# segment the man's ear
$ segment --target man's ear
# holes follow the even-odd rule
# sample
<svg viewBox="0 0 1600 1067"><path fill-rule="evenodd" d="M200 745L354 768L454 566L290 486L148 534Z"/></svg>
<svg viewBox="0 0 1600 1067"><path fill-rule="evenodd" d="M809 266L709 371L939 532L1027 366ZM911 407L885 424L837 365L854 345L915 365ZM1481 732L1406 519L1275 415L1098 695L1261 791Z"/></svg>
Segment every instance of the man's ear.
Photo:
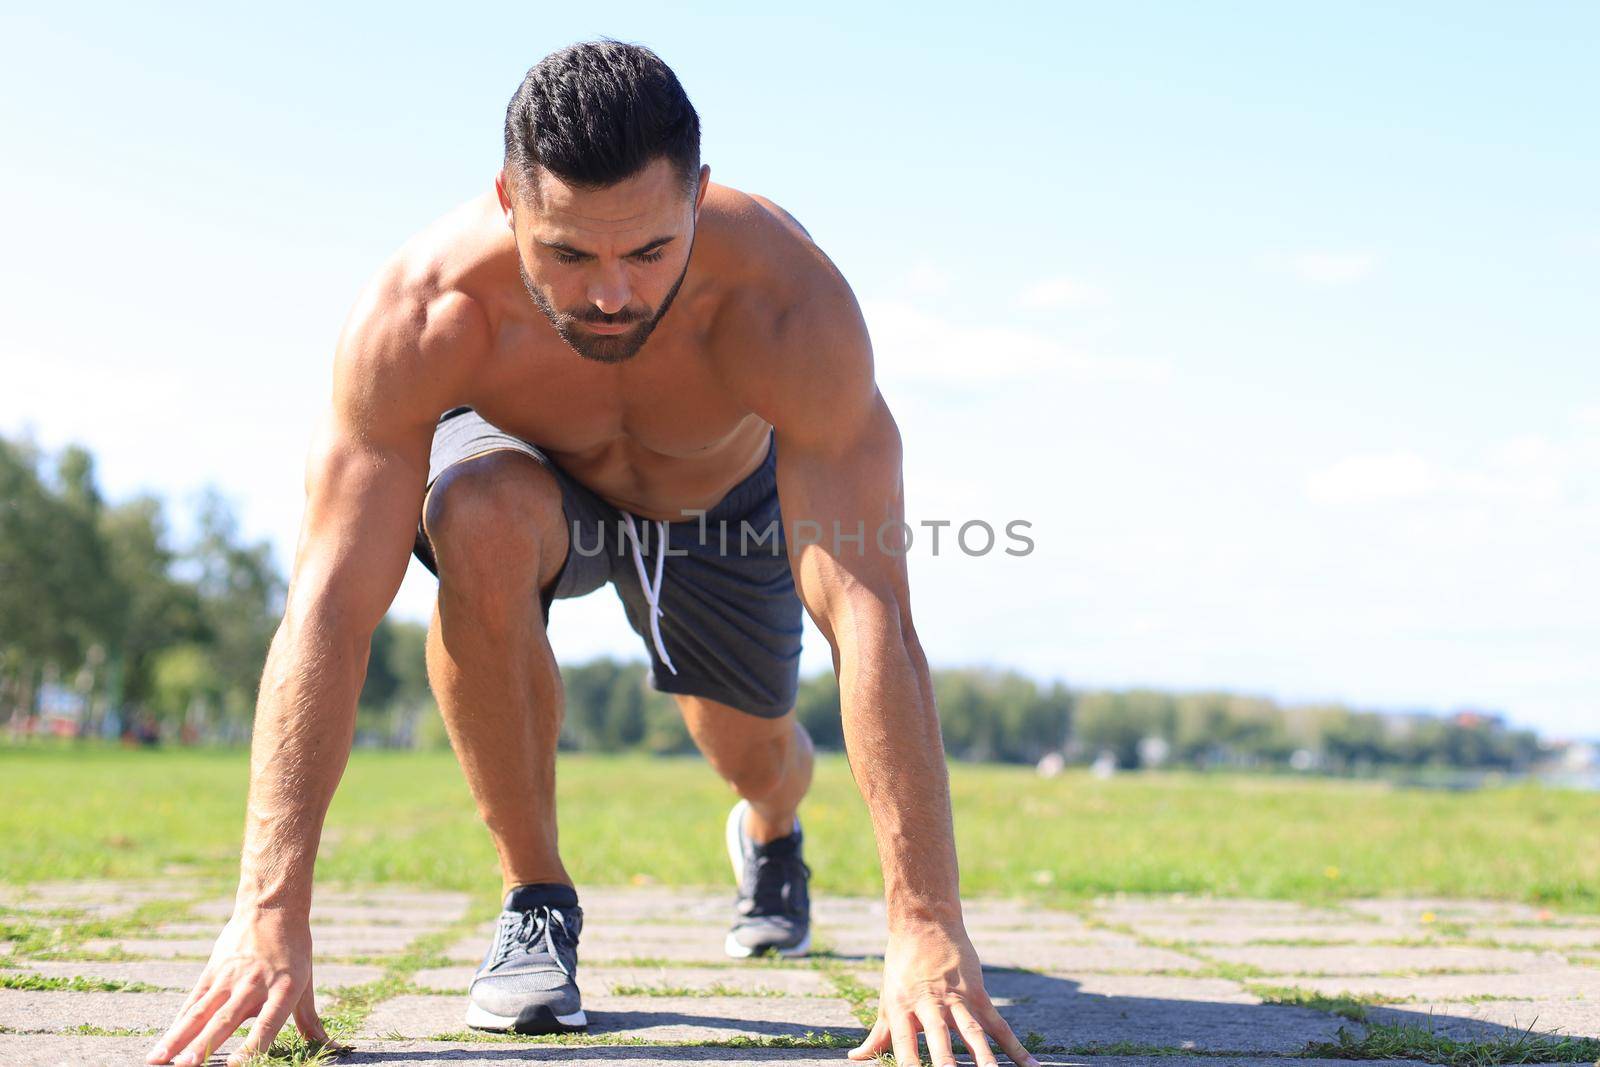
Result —
<svg viewBox="0 0 1600 1067"><path fill-rule="evenodd" d="M503 170L496 175L494 184L502 211L508 228L514 229L514 215L513 211L514 195L507 185L505 172Z"/></svg>
<svg viewBox="0 0 1600 1067"><path fill-rule="evenodd" d="M695 204L695 213L697 217L706 194L710 181L710 165L701 165Z"/></svg>

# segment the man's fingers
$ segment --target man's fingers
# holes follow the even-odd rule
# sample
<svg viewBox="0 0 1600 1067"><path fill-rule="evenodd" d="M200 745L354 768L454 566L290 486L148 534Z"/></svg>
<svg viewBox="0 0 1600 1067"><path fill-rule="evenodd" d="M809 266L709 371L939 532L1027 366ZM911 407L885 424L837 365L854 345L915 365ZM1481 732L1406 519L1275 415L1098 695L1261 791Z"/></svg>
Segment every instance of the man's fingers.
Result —
<svg viewBox="0 0 1600 1067"><path fill-rule="evenodd" d="M180 1016L185 1012L205 993L211 988L213 972L209 962L202 972L179 1011Z"/></svg>
<svg viewBox="0 0 1600 1067"><path fill-rule="evenodd" d="M935 1067L955 1067L955 1058L942 1006L938 1002L927 1001L917 1006L916 1014L926 1038L930 1062Z"/></svg>
<svg viewBox="0 0 1600 1067"><path fill-rule="evenodd" d="M984 1028L964 1003L957 1002L950 1005L948 1009L952 1020L955 1024L975 1062L982 1067L997 1067L997 1061L991 1049Z"/></svg>
<svg viewBox="0 0 1600 1067"><path fill-rule="evenodd" d="M230 1037L242 1024L256 1013L262 998L258 992L242 997L236 996L214 1014L205 1028L174 1061L180 1067L198 1067Z"/></svg>
<svg viewBox="0 0 1600 1067"><path fill-rule="evenodd" d="M867 1037L862 1044L849 1051L847 1058L861 1060L874 1058L887 1049L889 1041L889 1031L881 1010Z"/></svg>
<svg viewBox="0 0 1600 1067"><path fill-rule="evenodd" d="M198 994L186 1010L180 1012L178 1018L151 1050L146 1061L154 1065L171 1063L177 1051L183 1049L219 1007L227 1001L231 991L224 984L207 989Z"/></svg>
<svg viewBox="0 0 1600 1067"><path fill-rule="evenodd" d="M1038 1061L1022 1044L1009 1025L985 997L983 1002L977 1006L976 1013L986 1032L996 1041L1011 1060L1020 1067L1039 1067Z"/></svg>
<svg viewBox="0 0 1600 1067"><path fill-rule="evenodd" d="M240 1067L253 1053L266 1053L292 1012L294 1003L290 998L291 989L285 988L268 995L267 1001L260 1010L250 1035L228 1059L228 1067Z"/></svg>
<svg viewBox="0 0 1600 1067"><path fill-rule="evenodd" d="M327 1043L329 1038L317 1012L314 1001L314 984L309 983L294 1008L293 1013L296 1026L302 1037L309 1041L320 1043Z"/></svg>
<svg viewBox="0 0 1600 1067"><path fill-rule="evenodd" d="M996 1067L997 1063L987 1039L992 1037L1012 1061L1020 1067L1039 1067L1038 1061L1026 1050L1005 1021L991 1004L955 1003L949 1009L966 1042L973 1051L977 1062L985 1067Z"/></svg>
<svg viewBox="0 0 1600 1067"><path fill-rule="evenodd" d="M890 1021L889 1026L897 1067L920 1067L920 1060L916 1032L912 1025L913 1016L908 1012L897 1011Z"/></svg>

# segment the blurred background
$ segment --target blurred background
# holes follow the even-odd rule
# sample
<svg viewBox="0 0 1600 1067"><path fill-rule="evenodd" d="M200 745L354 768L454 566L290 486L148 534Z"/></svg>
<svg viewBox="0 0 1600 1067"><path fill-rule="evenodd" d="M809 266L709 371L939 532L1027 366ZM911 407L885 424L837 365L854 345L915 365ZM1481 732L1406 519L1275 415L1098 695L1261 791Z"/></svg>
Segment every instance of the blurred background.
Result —
<svg viewBox="0 0 1600 1067"><path fill-rule="evenodd" d="M805 15L628 4L481 6L469 14L415 6L223 8L85 4L0 15L4 340L0 353L0 726L12 739L56 735L193 745L244 743L298 528L308 435L328 401L332 344L363 281L415 229L488 188L499 165L504 105L527 67L556 47L602 34L648 44L674 67L701 113L712 179L772 198L801 220L855 286L873 335L880 382L904 433L910 522L1029 522L1030 555L912 547L917 627L934 667L950 752L965 759L1065 765L1282 769L1473 785L1491 774L1600 785L1600 329L1593 308L1600 267L1600 151L1592 134L1600 11L1587 5L986 4L982 12L923 5L914 19L857 5L809 4ZM550 634L569 675L568 745L584 750L689 751L671 702L643 684L642 649L610 591L554 607ZM357 734L364 746L443 746L420 658L433 581L415 562L375 646ZM801 713L822 746L838 746L837 700L826 643L808 631Z"/></svg>

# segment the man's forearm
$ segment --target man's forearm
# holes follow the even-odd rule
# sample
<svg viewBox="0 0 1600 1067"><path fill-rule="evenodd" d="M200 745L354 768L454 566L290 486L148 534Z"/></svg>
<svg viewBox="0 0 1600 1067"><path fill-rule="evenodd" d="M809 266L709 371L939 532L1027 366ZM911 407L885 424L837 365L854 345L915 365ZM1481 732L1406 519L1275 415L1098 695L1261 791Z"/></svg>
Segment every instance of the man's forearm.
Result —
<svg viewBox="0 0 1600 1067"><path fill-rule="evenodd" d="M871 814L876 835L891 927L923 920L946 921L960 918L958 871L944 750L926 662L914 634L904 631L896 615L875 602L866 609L852 612L852 625L844 632L837 631L843 731L854 777Z"/></svg>
<svg viewBox="0 0 1600 1067"><path fill-rule="evenodd" d="M265 666L253 733L250 781L237 907L241 909L309 909L313 871L325 814L348 760L353 736L356 704L365 670L367 643L354 641L332 621L315 615L298 617L291 609L276 633Z"/></svg>

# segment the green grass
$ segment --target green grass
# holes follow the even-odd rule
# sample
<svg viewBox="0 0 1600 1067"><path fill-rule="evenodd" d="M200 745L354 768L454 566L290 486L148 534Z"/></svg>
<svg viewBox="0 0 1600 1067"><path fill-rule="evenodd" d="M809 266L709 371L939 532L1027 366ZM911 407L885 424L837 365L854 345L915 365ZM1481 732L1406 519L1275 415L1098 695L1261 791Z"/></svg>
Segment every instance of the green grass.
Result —
<svg viewBox="0 0 1600 1067"><path fill-rule="evenodd" d="M746 987L718 982L699 987L665 984L616 984L611 987L610 994L617 996L632 996L676 998L747 997L784 997L785 993L765 987Z"/></svg>
<svg viewBox="0 0 1600 1067"><path fill-rule="evenodd" d="M1260 998L1265 1004L1305 1008L1339 1016L1357 1022L1364 1022L1368 1017L1369 1008L1376 1005L1396 1002L1395 998L1357 997L1348 993L1329 995L1296 988L1246 983L1244 987L1246 991Z"/></svg>
<svg viewBox="0 0 1600 1067"><path fill-rule="evenodd" d="M78 977L51 977L35 974L0 974L0 989L8 989L39 992L45 991L98 992L158 992L165 991L160 987L137 981L109 980Z"/></svg>
<svg viewBox="0 0 1600 1067"><path fill-rule="evenodd" d="M1600 911L1600 850L1574 848L1600 819L1600 795L1520 786L1454 793L1394 789L1380 783L1238 775L1125 775L1103 782L1078 772L1043 781L1024 767L957 765L951 771L965 893L1023 893L1065 905L1102 893L1203 893L1328 902L1347 897L1412 894L1528 901L1579 911ZM9 882L187 873L198 881L225 884L236 872L248 758L243 750L134 751L92 745L0 745L0 880ZM625 884L722 885L727 879L720 827L733 795L700 760L562 754L559 799L565 861L580 885ZM317 873L321 882L390 882L478 891L496 882L496 860L452 753L357 751L331 810ZM809 856L819 891L873 894L882 891L869 823L842 756L824 756L805 809Z"/></svg>
<svg viewBox="0 0 1600 1067"><path fill-rule="evenodd" d="M1371 1024L1360 1037L1341 1028L1334 1043L1310 1043L1303 1054L1308 1057L1359 1060L1414 1060L1451 1067L1492 1067L1496 1065L1558 1063L1593 1063L1600 1059L1600 1041L1592 1038L1539 1035L1528 1032L1499 1034L1487 1039L1465 1040L1453 1039L1417 1025Z"/></svg>

